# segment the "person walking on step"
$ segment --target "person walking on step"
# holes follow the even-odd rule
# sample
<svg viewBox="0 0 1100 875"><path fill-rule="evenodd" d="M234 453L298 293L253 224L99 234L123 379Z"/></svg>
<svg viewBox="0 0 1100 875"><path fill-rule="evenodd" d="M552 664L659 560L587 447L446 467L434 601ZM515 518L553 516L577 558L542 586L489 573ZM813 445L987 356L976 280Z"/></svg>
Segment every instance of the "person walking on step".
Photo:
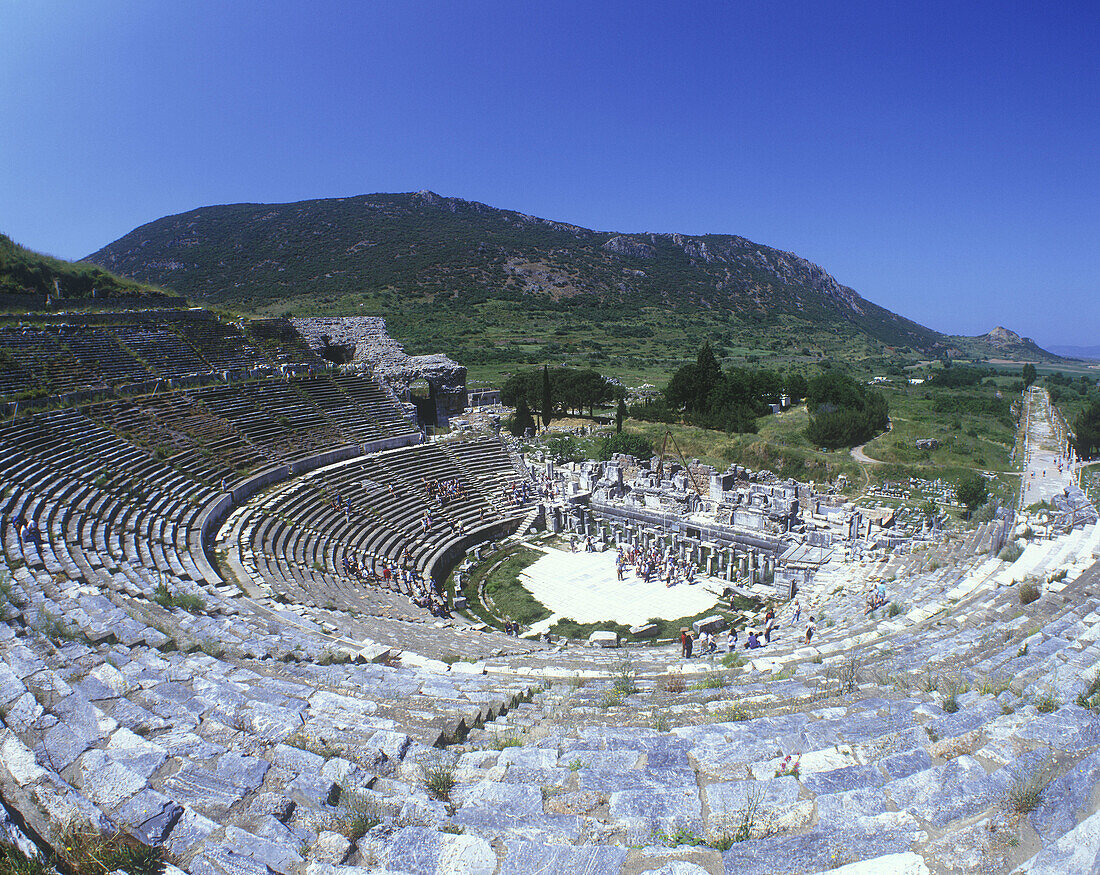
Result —
<svg viewBox="0 0 1100 875"><path fill-rule="evenodd" d="M691 658L693 649L693 640L691 634L686 628L682 628L681 633L682 656L686 659Z"/></svg>
<svg viewBox="0 0 1100 875"><path fill-rule="evenodd" d="M793 613L789 625L794 626L799 622L800 618L801 608L799 600L796 598L793 605Z"/></svg>
<svg viewBox="0 0 1100 875"><path fill-rule="evenodd" d="M810 645L813 635L816 630L815 618L811 615L805 636L806 643Z"/></svg>

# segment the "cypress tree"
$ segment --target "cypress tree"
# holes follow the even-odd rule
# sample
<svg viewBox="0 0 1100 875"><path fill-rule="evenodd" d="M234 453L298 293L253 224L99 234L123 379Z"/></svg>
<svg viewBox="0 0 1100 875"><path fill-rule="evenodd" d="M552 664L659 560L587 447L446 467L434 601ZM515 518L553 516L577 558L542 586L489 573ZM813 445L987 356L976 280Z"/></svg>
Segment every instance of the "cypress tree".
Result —
<svg viewBox="0 0 1100 875"><path fill-rule="evenodd" d="M626 415L626 408L625 401L620 397L617 408L616 415L616 433L621 433L622 431L623 421Z"/></svg>
<svg viewBox="0 0 1100 875"><path fill-rule="evenodd" d="M548 428L551 422L551 387L548 366L544 364L543 382L542 391L542 413L541 415L543 428Z"/></svg>

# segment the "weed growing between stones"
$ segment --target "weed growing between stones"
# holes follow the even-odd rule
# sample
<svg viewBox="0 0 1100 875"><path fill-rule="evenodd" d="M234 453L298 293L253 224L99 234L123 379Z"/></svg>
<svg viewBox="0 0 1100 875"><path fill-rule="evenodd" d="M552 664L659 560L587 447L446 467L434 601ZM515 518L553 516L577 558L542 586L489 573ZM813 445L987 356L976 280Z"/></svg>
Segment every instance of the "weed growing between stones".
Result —
<svg viewBox="0 0 1100 875"><path fill-rule="evenodd" d="M31 628L40 633L57 646L62 646L67 643L79 640L83 637L77 627L46 609L42 608L39 612L37 621Z"/></svg>
<svg viewBox="0 0 1100 875"><path fill-rule="evenodd" d="M670 728L670 724L666 715L662 712L654 714L652 721L652 727L655 731L662 732L668 732Z"/></svg>
<svg viewBox="0 0 1100 875"><path fill-rule="evenodd" d="M324 739L304 730L299 729L286 738L283 743L289 746L318 755L326 760L340 756L340 751Z"/></svg>
<svg viewBox="0 0 1100 875"><path fill-rule="evenodd" d="M1076 703L1078 706L1095 711L1100 711L1100 672L1087 679L1088 687L1077 696Z"/></svg>
<svg viewBox="0 0 1100 875"><path fill-rule="evenodd" d="M58 852L58 857L63 869L81 875L103 875L120 870L132 875L162 875L165 865L160 848L147 846L122 832L102 833L89 823L71 823L65 827L60 837Z"/></svg>
<svg viewBox="0 0 1100 875"><path fill-rule="evenodd" d="M492 747L496 750L501 751L510 747L521 747L523 743L522 739L513 731L508 733L501 733L494 736L492 743Z"/></svg>
<svg viewBox="0 0 1100 875"><path fill-rule="evenodd" d="M570 771L576 772L583 768L585 764L580 758L576 758L571 761L568 767Z"/></svg>
<svg viewBox="0 0 1100 875"><path fill-rule="evenodd" d="M739 705L732 705L718 715L718 722L742 722L750 720L753 716L752 712L743 706Z"/></svg>
<svg viewBox="0 0 1100 875"><path fill-rule="evenodd" d="M167 609L179 608L190 613L201 613L205 611L205 604L202 599L192 594L184 593L172 593L162 579L153 592L153 601L161 607Z"/></svg>
<svg viewBox="0 0 1100 875"><path fill-rule="evenodd" d="M450 794L455 784L455 761L445 755L440 755L427 764L422 764L424 769L424 786L427 791L441 801L449 802Z"/></svg>
<svg viewBox="0 0 1100 875"><path fill-rule="evenodd" d="M628 696L639 691L636 683L638 672L632 661L630 654L626 652L616 669L613 684L614 691L622 696Z"/></svg>
<svg viewBox="0 0 1100 875"><path fill-rule="evenodd" d="M1023 548L1016 542L1011 542L1002 549L998 556L1001 561L1008 563L1012 563L1019 559L1023 552Z"/></svg>
<svg viewBox="0 0 1100 875"><path fill-rule="evenodd" d="M3 605L19 611L24 605L24 601L19 595L15 593L13 581L10 573L8 569L4 567L0 567L0 601Z"/></svg>
<svg viewBox="0 0 1100 875"><path fill-rule="evenodd" d="M1058 703L1051 689L1047 688L1036 700L1036 708L1041 713L1052 713L1057 709Z"/></svg>
<svg viewBox="0 0 1100 875"><path fill-rule="evenodd" d="M0 847L0 875L52 875L53 870L39 856L27 857L17 847Z"/></svg>
<svg viewBox="0 0 1100 875"><path fill-rule="evenodd" d="M790 776L798 778L800 773L800 757L794 756L788 754L784 758L780 765L776 770L775 775L776 778Z"/></svg>
<svg viewBox="0 0 1100 875"><path fill-rule="evenodd" d="M841 664L837 671L841 692L847 695L853 694L858 690L862 664L860 659L854 655L849 655Z"/></svg>
<svg viewBox="0 0 1100 875"><path fill-rule="evenodd" d="M369 830L381 823L382 819L381 809L375 800L352 788L342 787L340 793L337 813L331 816L328 828L342 835L350 841L355 842L362 838Z"/></svg>
<svg viewBox="0 0 1100 875"><path fill-rule="evenodd" d="M889 607L887 611L887 616L892 618L901 614L904 610L901 604L895 601L890 603Z"/></svg>
<svg viewBox="0 0 1100 875"><path fill-rule="evenodd" d="M724 673L718 672L707 672L702 679L692 685L693 690L721 689L727 685L727 679Z"/></svg>
<svg viewBox="0 0 1100 875"><path fill-rule="evenodd" d="M1041 804L1044 791L1056 775L1057 769L1053 756L1048 752L1047 756L1028 772L1015 774L1013 785L1006 793L1005 806L1011 813L1026 814L1035 810Z"/></svg>
<svg viewBox="0 0 1100 875"><path fill-rule="evenodd" d="M678 675L669 675L665 680L663 685L666 692L678 694L684 692L686 688L685 682L682 676Z"/></svg>
<svg viewBox="0 0 1100 875"><path fill-rule="evenodd" d="M604 692L599 705L604 709L622 706L624 703L624 695L616 689L612 689Z"/></svg>
<svg viewBox="0 0 1100 875"><path fill-rule="evenodd" d="M322 666L326 666L338 664L345 664L350 662L351 658L349 654L345 652L339 652L329 649L325 649L320 655L317 660L317 665Z"/></svg>
<svg viewBox="0 0 1100 875"><path fill-rule="evenodd" d="M997 678L983 677L978 685L978 689L981 695L987 695L998 696L1010 688L1011 680L1004 678Z"/></svg>

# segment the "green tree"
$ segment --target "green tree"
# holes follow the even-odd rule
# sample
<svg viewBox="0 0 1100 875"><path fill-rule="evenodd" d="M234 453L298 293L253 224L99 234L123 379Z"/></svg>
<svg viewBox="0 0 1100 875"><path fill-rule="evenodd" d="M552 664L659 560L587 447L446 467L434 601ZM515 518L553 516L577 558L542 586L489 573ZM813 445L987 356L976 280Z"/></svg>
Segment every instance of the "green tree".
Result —
<svg viewBox="0 0 1100 875"><path fill-rule="evenodd" d="M1074 432L1073 445L1078 455L1084 459L1091 459L1100 452L1100 401L1094 401L1079 413L1074 422Z"/></svg>
<svg viewBox="0 0 1100 875"><path fill-rule="evenodd" d="M1025 388L1030 387L1035 381L1037 377L1037 372L1034 364L1030 363L1023 364L1022 373Z"/></svg>
<svg viewBox="0 0 1100 875"><path fill-rule="evenodd" d="M622 433L623 422L627 414L627 409L624 397L620 397L617 405L615 425L617 434Z"/></svg>
<svg viewBox="0 0 1100 875"><path fill-rule="evenodd" d="M531 414L525 398L521 397L516 404L516 412L512 419L510 430L513 435L517 437L521 437L525 435L528 429L534 430L536 426L535 422Z"/></svg>
<svg viewBox="0 0 1100 875"><path fill-rule="evenodd" d="M618 453L630 455L642 460L649 459L653 453L653 445L649 439L641 435L630 433L618 433L604 436L601 440L599 448L599 457L604 460L610 460L613 454Z"/></svg>
<svg viewBox="0 0 1100 875"><path fill-rule="evenodd" d="M542 401L541 416L543 428L548 428L552 420L552 399L551 384L548 366L544 364L542 386Z"/></svg>
<svg viewBox="0 0 1100 875"><path fill-rule="evenodd" d="M985 504L988 498L988 486L985 478L975 472L967 471L962 474L957 481L955 490L957 501L967 507L967 518L978 508Z"/></svg>
<svg viewBox="0 0 1100 875"><path fill-rule="evenodd" d="M787 374L784 383L784 390L794 404L806 397L808 387L806 379L801 373L793 372Z"/></svg>

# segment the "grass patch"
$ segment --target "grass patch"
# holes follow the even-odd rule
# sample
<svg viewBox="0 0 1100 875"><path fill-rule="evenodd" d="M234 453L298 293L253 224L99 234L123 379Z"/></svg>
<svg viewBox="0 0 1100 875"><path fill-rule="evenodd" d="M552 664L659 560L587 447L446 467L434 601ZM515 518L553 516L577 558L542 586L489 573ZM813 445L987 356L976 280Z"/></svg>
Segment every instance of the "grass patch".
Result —
<svg viewBox="0 0 1100 875"><path fill-rule="evenodd" d="M1051 689L1046 689L1036 700L1036 708L1041 713L1052 713L1058 708L1058 703Z"/></svg>
<svg viewBox="0 0 1100 875"><path fill-rule="evenodd" d="M1017 814L1027 814L1038 808L1042 801L1043 793L1056 774L1056 767L1052 757L1048 757L1026 773L1015 774L1013 786L1006 792L1005 807L1011 812Z"/></svg>
<svg viewBox="0 0 1100 875"><path fill-rule="evenodd" d="M60 838L58 856L63 868L79 875L103 875L120 870L132 875L162 875L165 866L161 848L147 846L122 832L110 833L101 832L89 823L67 825Z"/></svg>
<svg viewBox="0 0 1100 875"><path fill-rule="evenodd" d="M13 846L2 846L0 850L0 875L53 875L54 871L40 856L28 857L17 848Z"/></svg>
<svg viewBox="0 0 1100 875"><path fill-rule="evenodd" d="M371 829L382 822L382 813L377 801L354 789L342 787L336 813L331 816L328 826L329 830L339 833L352 842L358 841Z"/></svg>
<svg viewBox="0 0 1100 875"><path fill-rule="evenodd" d="M163 608L168 609L179 608L190 613L200 613L205 611L205 604L202 599L192 594L177 592L173 594L162 580L153 591L153 601Z"/></svg>
<svg viewBox="0 0 1100 875"><path fill-rule="evenodd" d="M427 791L436 798L442 801L449 801L450 794L455 785L455 762L446 756L440 756L424 766L424 786Z"/></svg>
<svg viewBox="0 0 1100 875"><path fill-rule="evenodd" d="M484 558L473 571L463 586L462 593L467 598L467 610L489 625L502 629L506 618L527 627L550 616L551 612L533 597L529 591L520 583L519 576L523 570L538 560L544 554L527 547L505 547ZM482 583L487 603L481 599Z"/></svg>

